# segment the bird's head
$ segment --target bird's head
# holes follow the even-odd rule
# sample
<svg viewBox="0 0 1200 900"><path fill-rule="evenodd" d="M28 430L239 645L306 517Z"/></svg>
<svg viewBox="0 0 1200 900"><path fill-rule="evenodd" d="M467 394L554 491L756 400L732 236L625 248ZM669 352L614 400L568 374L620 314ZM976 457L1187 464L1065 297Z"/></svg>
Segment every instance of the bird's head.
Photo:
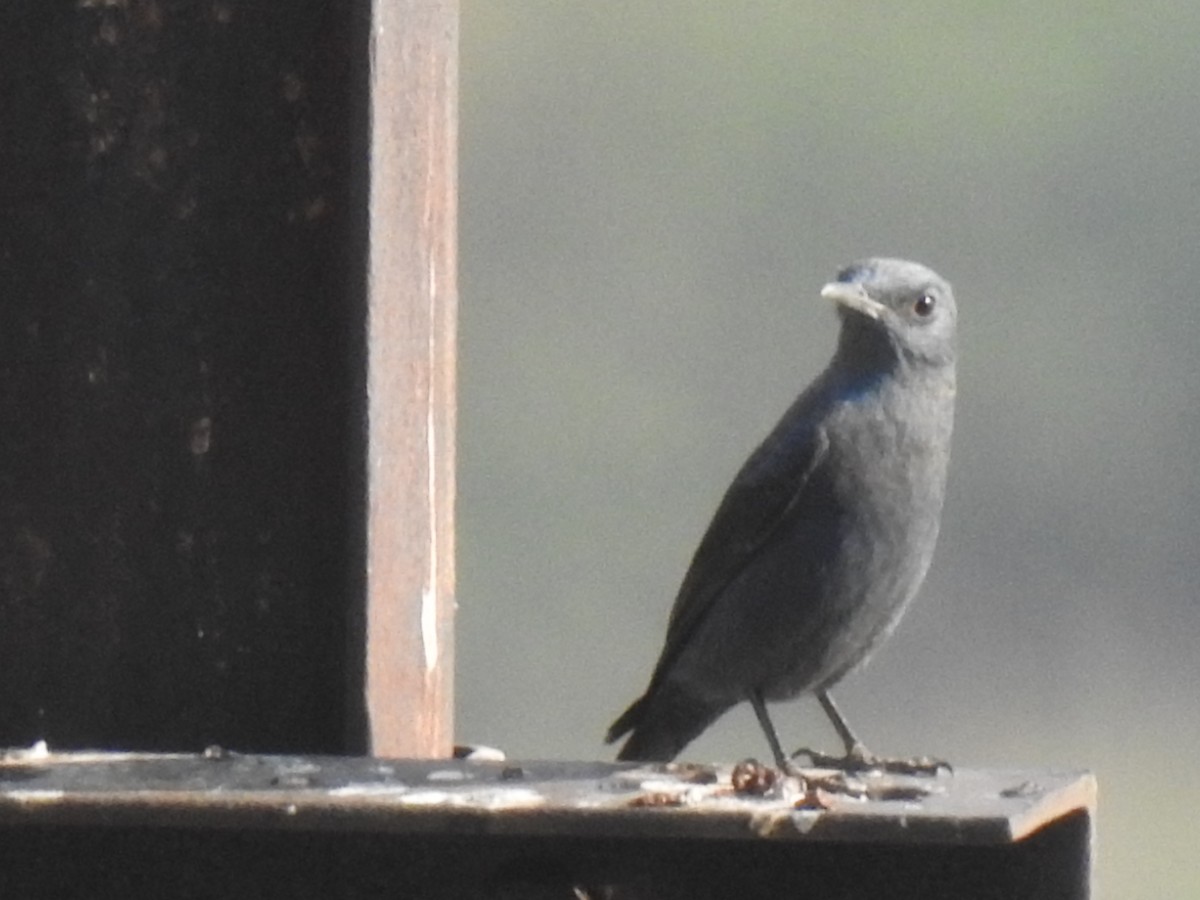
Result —
<svg viewBox="0 0 1200 900"><path fill-rule="evenodd" d="M921 264L898 259L872 258L853 263L840 271L836 280L822 288L821 296L836 303L842 320L841 352L856 354L879 352L882 339L895 355L910 362L934 365L952 365L954 360L956 305L950 285L936 273Z"/></svg>

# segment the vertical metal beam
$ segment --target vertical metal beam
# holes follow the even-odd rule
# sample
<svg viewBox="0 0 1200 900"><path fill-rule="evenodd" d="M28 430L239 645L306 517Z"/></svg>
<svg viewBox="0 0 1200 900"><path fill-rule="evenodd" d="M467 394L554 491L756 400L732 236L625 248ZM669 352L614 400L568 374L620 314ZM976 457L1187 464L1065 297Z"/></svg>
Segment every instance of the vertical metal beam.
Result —
<svg viewBox="0 0 1200 900"><path fill-rule="evenodd" d="M341 753L373 749L389 754L436 755L449 750L453 589L456 3L370 0L46 2L13 0L0 5L0 412L0 744L184 750L215 742L246 751Z"/></svg>
<svg viewBox="0 0 1200 900"><path fill-rule="evenodd" d="M374 0L371 19L368 341L367 701L371 748L376 755L420 757L446 755L451 749L454 580L456 242L457 6L456 1Z"/></svg>
<svg viewBox="0 0 1200 900"><path fill-rule="evenodd" d="M215 742L243 750L342 752L364 746L361 649L347 629L361 587L363 510L362 362L366 272L365 184L366 3L296 0L283 4L210 0L50 3L14 0L0 6L0 447L0 743L47 741L54 747L193 749Z"/></svg>

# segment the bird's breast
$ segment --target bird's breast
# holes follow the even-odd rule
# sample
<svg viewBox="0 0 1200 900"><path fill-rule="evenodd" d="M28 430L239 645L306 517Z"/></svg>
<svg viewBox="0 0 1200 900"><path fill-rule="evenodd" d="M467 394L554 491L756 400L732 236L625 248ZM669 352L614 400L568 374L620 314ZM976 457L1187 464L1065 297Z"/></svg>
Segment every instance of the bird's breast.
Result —
<svg viewBox="0 0 1200 900"><path fill-rule="evenodd" d="M829 447L823 471L819 473L829 509L820 514L825 526L836 532L824 569L829 604L842 609L866 609L867 628L889 628L924 578L936 542L949 460L950 411L940 403L930 404L924 397L882 395L872 403L850 404L830 418L828 427Z"/></svg>

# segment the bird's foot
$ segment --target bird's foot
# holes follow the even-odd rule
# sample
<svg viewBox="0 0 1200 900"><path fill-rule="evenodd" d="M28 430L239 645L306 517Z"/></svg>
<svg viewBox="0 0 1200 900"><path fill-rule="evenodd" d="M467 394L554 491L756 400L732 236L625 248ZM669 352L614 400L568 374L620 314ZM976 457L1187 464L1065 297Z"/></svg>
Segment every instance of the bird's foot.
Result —
<svg viewBox="0 0 1200 900"><path fill-rule="evenodd" d="M815 768L834 769L844 773L865 772L882 772L893 774L935 776L942 770L952 774L953 768L947 761L926 756L910 758L894 758L877 756L869 751L860 743L855 743L844 756L831 755L807 748L800 749L792 754L792 759L801 756L807 757Z"/></svg>

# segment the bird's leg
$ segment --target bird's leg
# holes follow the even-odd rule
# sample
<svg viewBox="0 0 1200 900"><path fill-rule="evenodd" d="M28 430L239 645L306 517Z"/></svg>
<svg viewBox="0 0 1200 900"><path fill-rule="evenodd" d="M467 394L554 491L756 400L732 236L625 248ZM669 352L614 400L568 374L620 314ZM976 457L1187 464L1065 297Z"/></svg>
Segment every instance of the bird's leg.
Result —
<svg viewBox="0 0 1200 900"><path fill-rule="evenodd" d="M841 757L826 754L806 748L797 751L792 756L806 755L815 767L837 769L845 772L880 771L897 774L936 775L940 769L953 770L947 761L927 757L921 757L908 759L881 757L871 753L859 739L855 736L827 690L817 691L817 699L844 745L845 755Z"/></svg>
<svg viewBox="0 0 1200 900"><path fill-rule="evenodd" d="M807 756L815 767L837 769L848 772L866 770L873 767L868 763L875 758L856 737L851 730L847 722L835 705L828 691L819 691L816 696L843 744L845 749L845 756L837 756L806 748L798 749L792 756Z"/></svg>
<svg viewBox="0 0 1200 900"><path fill-rule="evenodd" d="M843 715L839 711L828 691L821 691L816 695L819 702L844 745L847 759L868 756L865 746L855 737Z"/></svg>
<svg viewBox="0 0 1200 900"><path fill-rule="evenodd" d="M761 691L755 688L750 695L750 700L756 716L770 747L777 767L784 773L793 774L793 769L790 759L784 752L776 730L771 720Z"/></svg>

